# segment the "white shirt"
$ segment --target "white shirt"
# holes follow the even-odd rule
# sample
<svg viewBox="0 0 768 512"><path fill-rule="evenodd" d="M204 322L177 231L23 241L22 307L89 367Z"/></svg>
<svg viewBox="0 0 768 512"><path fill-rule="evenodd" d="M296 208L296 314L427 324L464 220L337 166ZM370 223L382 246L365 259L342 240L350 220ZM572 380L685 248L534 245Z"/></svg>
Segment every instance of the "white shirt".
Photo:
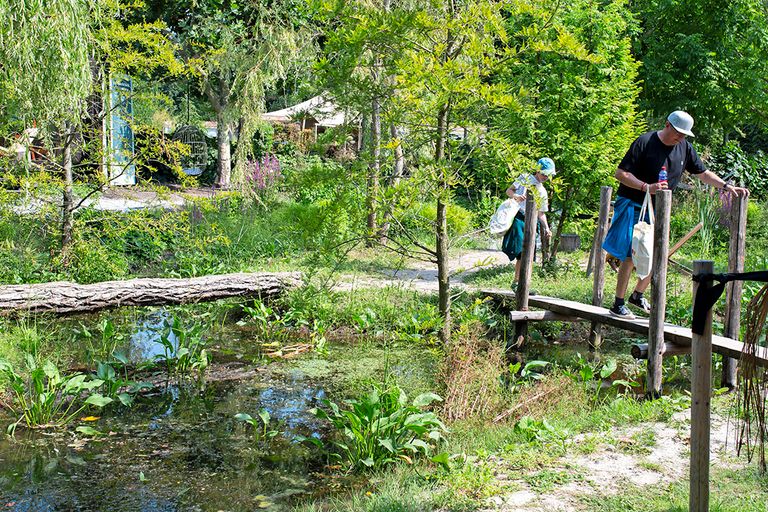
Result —
<svg viewBox="0 0 768 512"><path fill-rule="evenodd" d="M538 181L534 175L528 174L522 174L512 185L515 190L515 194L525 196L529 186L533 186L537 197L537 202L539 205L538 212L543 213L548 212L548 193L542 183ZM526 201L520 202L520 211L524 213L526 206Z"/></svg>

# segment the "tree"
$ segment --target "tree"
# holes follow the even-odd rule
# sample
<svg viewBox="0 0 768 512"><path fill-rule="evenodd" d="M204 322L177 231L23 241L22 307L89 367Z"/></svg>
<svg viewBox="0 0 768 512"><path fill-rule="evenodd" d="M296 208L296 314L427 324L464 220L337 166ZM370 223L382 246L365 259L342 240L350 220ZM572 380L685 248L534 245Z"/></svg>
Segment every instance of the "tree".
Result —
<svg viewBox="0 0 768 512"><path fill-rule="evenodd" d="M663 119L672 110L684 109L693 115L698 126L697 133L705 140L723 141L748 125L763 125L768 115L768 86L765 81L768 71L768 63L764 57L768 52L768 14L764 0L735 0L727 2L718 2L711 0L651 0L644 2L632 2L632 10L637 13L642 28L635 40L635 50L643 65L640 71L642 83L642 107L650 112L654 117Z"/></svg>
<svg viewBox="0 0 768 512"><path fill-rule="evenodd" d="M482 0L471 2L448 0L442 1L421 2L414 8L413 29L406 36L409 43L398 60L399 73L395 77L398 108L408 114L405 125L408 135L408 144L416 147L428 141L434 149L432 158L418 171L428 179L427 191L436 202L435 248L416 243L417 247L432 258L438 267L439 309L443 322L439 334L442 343L449 343L452 329L450 279L447 261L449 245L447 225L447 206L451 201L458 168L463 163L448 148L450 127L470 125L481 113L493 108L509 108L514 101L514 95L502 84L494 83L489 79L499 62L510 57L507 37L502 12L505 2L494 0Z"/></svg>
<svg viewBox="0 0 768 512"><path fill-rule="evenodd" d="M564 225L573 214L594 212L599 202L599 186L611 182L618 162L638 131L636 111L638 64L631 55L629 37L634 24L623 0L611 0L597 3L590 0L577 0L567 3L556 3L531 1L519 15L508 17L508 30L518 51L518 58L507 60L496 79L521 92L519 108L499 112L493 123L504 136L515 142L525 142L531 146L530 161L546 155L556 160L559 175L552 185L556 189L551 202L561 205L561 212L551 256L556 255L559 239Z"/></svg>
<svg viewBox="0 0 768 512"><path fill-rule="evenodd" d="M57 0L33 2L10 0L0 4L0 15L4 21L0 28L0 119L25 127L28 122L35 122L44 127L50 124L58 129L62 145L60 166L63 172L61 242L63 251L70 244L72 230L72 152L73 125L78 123L86 97L91 91L91 75L90 64L94 48L92 35L89 29L91 20L87 2L80 0Z"/></svg>
<svg viewBox="0 0 768 512"><path fill-rule="evenodd" d="M293 61L303 58L306 45L302 45L298 33L304 17L299 2L293 0L257 1L238 2L234 0L205 0L191 4L178 0L158 0L151 3L154 16L165 21L180 44L182 57L197 80L200 88L208 99L217 116L217 142L219 154L216 186L227 187L244 179L245 160L249 144L241 145L242 157L238 161L233 174L231 150L231 133L237 120L241 129L240 140L249 141L264 108L265 89L287 75L286 71Z"/></svg>
<svg viewBox="0 0 768 512"><path fill-rule="evenodd" d="M362 114L366 119L366 156L368 161L367 184L367 224L369 241L378 236L385 237L389 209L384 210L384 219L379 218L379 199L382 173L384 142L390 143L395 158L387 184L396 183L403 173L403 159L402 148L398 142L396 127L400 117L391 101L396 92L394 77L398 70L398 60L408 44L407 34L413 27L414 11L407 8L408 3L389 0L372 0L362 1L339 0L331 2L318 1L316 8L326 29L322 57L317 66L325 87L340 106Z"/></svg>
<svg viewBox="0 0 768 512"><path fill-rule="evenodd" d="M140 70L146 72L163 65L170 71L178 70L168 41L161 33L163 26L130 23L120 5L108 0L89 2L78 0L23 1L11 0L0 5L0 16L9 21L0 27L0 121L7 130L23 129L34 123L38 125L49 148L59 148L45 164L61 174L62 201L61 206L61 250L64 262L73 236L73 219L75 211L84 201L75 202L73 194L73 151L76 139L84 141L86 131L100 131L102 117L110 113L101 112L100 95L105 71L123 72ZM101 162L101 151L97 148L90 148L94 155L97 168ZM107 182L97 178L98 184L93 191L99 190ZM90 115L94 123L89 126L82 121ZM89 103L98 104L95 109L89 109ZM101 137L92 135L90 139L100 141Z"/></svg>

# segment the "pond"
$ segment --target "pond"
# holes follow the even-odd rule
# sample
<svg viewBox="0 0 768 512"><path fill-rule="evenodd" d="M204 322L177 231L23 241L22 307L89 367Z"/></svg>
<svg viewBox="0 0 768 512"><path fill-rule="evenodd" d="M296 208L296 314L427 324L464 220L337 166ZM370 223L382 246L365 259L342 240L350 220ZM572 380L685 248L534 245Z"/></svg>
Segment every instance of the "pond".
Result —
<svg viewBox="0 0 768 512"><path fill-rule="evenodd" d="M64 430L30 430L19 428L14 438L5 437L0 444L0 508L11 511L196 511L287 510L299 501L315 498L363 484L327 470L328 461L314 446L297 441L300 436L324 437L323 426L309 411L327 397L339 402L357 389L365 389L388 368L418 388L432 385L421 381L435 373L436 361L425 348L381 347L370 342L331 344L326 354L307 353L296 360L264 360L248 327L228 325L217 332L216 344L228 348L215 356L205 384L160 385L137 399L132 407L105 410L100 418L81 418ZM154 311L136 320L133 334L125 337L129 346L119 347L134 360L151 359L158 353L156 343L165 313ZM276 432L273 437L254 434L254 428L233 418L238 413L245 412L255 417L262 410L270 414L269 429ZM102 433L94 437L74 432L77 425L88 425ZM14 418L1 415L0 422L5 428Z"/></svg>

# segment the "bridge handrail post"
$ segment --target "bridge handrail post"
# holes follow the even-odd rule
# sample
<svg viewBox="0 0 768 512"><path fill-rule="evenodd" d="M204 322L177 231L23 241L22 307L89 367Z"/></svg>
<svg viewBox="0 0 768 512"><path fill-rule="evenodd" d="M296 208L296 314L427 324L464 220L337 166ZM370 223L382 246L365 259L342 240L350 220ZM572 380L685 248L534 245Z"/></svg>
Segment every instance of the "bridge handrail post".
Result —
<svg viewBox="0 0 768 512"><path fill-rule="evenodd" d="M669 245L669 230L671 211L671 190L661 190L656 193L655 199L654 247L651 286L651 308L649 321L648 342L648 360L646 386L646 397L657 398L661 396L662 386L662 362L665 343L664 332L666 301L666 288Z"/></svg>
<svg viewBox="0 0 768 512"><path fill-rule="evenodd" d="M608 227L612 187L606 186L601 187L600 202L600 206L597 229L592 248L592 262L594 275L593 282L593 288L592 305L603 307L605 272L605 252L602 248L602 244L606 235ZM598 351L602 343L602 323L592 321L590 326L589 347L591 352Z"/></svg>
<svg viewBox="0 0 768 512"><path fill-rule="evenodd" d="M689 511L694 512L707 512L709 508L709 474L710 452L710 407L711 385L712 349L712 308L707 313L704 332L701 336L693 333L692 339L691 416L690 457L690 482ZM694 265L694 275L711 274L714 270L714 262L705 260L695 260ZM711 286L712 282L701 283L693 282L693 293L694 301L699 286Z"/></svg>
<svg viewBox="0 0 768 512"><path fill-rule="evenodd" d="M528 311L530 285L536 240L536 228L538 223L537 206L532 194L530 194L526 202L523 247L521 258L520 274L517 285L516 296L516 306L518 311ZM520 346L528 334L528 321L520 321L516 323L514 341L514 345ZM507 351L509 352L511 348L508 344Z"/></svg>
<svg viewBox="0 0 768 512"><path fill-rule="evenodd" d="M732 195L732 201L730 215L730 238L728 272L739 273L744 271L744 266L746 247L745 239L747 219L747 209L748 199L740 196ZM741 303L743 288L742 282L737 280L726 284L726 305L724 327L724 336L736 340L740 339L740 323ZM736 380L737 360L729 357L723 357L723 366L721 378L721 386L733 390L736 386Z"/></svg>

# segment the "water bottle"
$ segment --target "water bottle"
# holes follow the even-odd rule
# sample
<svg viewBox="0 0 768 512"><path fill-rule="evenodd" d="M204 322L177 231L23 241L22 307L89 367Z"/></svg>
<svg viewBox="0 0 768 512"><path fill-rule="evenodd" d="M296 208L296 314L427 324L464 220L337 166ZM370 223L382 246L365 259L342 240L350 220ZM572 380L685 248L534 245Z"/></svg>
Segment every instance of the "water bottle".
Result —
<svg viewBox="0 0 768 512"><path fill-rule="evenodd" d="M658 179L658 183L664 183L666 184L668 180L668 176L667 171L665 166L662 166L661 170L659 173Z"/></svg>

